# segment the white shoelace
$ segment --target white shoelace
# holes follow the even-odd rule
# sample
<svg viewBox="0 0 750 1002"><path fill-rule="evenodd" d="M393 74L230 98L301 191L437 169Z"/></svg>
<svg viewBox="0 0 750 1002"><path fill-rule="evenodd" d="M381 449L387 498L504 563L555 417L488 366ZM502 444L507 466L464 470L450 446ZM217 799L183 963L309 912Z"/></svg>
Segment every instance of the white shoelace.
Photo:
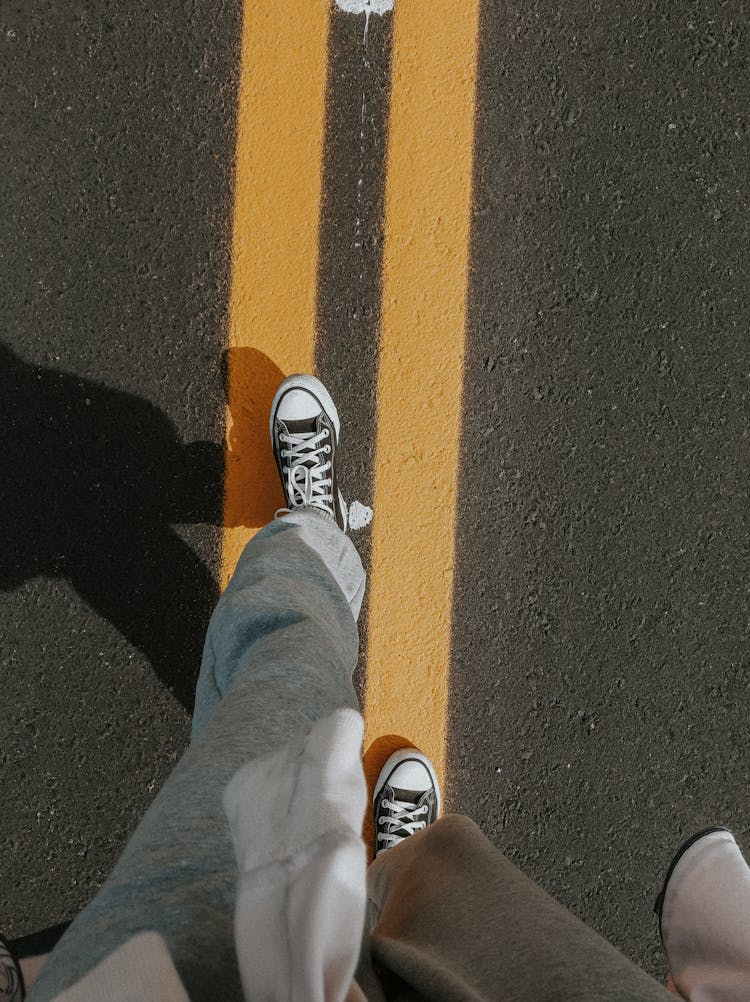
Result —
<svg viewBox="0 0 750 1002"><path fill-rule="evenodd" d="M330 435L329 429L325 428L319 433L279 434L279 441L290 448L281 448L280 454L282 459L290 462L282 464L287 497L292 509L305 506L312 506L323 509L330 515L334 517L331 470L331 461L324 461L322 457L331 453L331 446L325 441ZM288 511L290 509L279 509L276 514Z"/></svg>
<svg viewBox="0 0 750 1002"><path fill-rule="evenodd" d="M425 804L418 808L416 804L397 801L384 800L381 805L382 809L389 810L396 812L389 816L378 817L378 824L388 826L388 830L384 832L378 832L377 841L385 843L384 848L388 848L400 842L409 835L427 827L427 822L417 820L418 816L428 813L429 807ZM407 834L394 834L395 829L401 832L402 828Z"/></svg>

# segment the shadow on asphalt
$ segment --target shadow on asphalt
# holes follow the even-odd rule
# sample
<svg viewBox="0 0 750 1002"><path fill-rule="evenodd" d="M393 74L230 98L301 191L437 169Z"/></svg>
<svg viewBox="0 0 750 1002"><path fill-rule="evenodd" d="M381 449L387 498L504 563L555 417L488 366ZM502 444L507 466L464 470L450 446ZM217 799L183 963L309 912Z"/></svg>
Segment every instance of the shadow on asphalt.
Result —
<svg viewBox="0 0 750 1002"><path fill-rule="evenodd" d="M29 365L0 341L0 582L0 590L14 589L38 574L67 579L84 601L146 655L161 680L191 713L204 636L207 595L214 605L219 592L212 574L173 528L173 524L222 522L223 447L207 442L182 443L167 416L147 400L50 368Z"/></svg>

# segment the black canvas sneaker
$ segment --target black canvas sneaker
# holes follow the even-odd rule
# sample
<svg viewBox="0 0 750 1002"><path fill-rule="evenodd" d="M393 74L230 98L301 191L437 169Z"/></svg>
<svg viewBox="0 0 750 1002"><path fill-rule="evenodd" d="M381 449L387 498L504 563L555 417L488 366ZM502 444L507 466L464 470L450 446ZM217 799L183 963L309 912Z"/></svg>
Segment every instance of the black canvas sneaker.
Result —
<svg viewBox="0 0 750 1002"><path fill-rule="evenodd" d="M275 396L270 413L270 431L273 450L283 487L287 508L279 511L291 512L305 508L315 509L327 516L346 533L348 527L347 508L338 486L336 470L336 454L338 449L340 425L337 410L328 392L318 379L310 375L293 375L284 380Z"/></svg>
<svg viewBox="0 0 750 1002"><path fill-rule="evenodd" d="M403 748L392 754L381 771L375 789L373 798L375 829L375 856L401 842L405 838L423 829L439 818L441 803L438 781L432 765L426 756L412 748Z"/></svg>
<svg viewBox="0 0 750 1002"><path fill-rule="evenodd" d="M22 1002L26 995L22 972L11 950L10 943L0 934L0 1000L7 1000L7 1002Z"/></svg>

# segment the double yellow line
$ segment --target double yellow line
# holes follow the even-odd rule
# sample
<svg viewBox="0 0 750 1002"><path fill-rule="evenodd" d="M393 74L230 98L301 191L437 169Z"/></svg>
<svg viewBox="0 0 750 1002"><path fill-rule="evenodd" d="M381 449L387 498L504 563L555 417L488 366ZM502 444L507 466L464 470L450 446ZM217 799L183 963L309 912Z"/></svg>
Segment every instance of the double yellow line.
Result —
<svg viewBox="0 0 750 1002"><path fill-rule="evenodd" d="M431 757L442 780L445 766L457 486L469 255L473 137L479 0L397 0L394 8L392 78L386 182L382 320L379 350L376 462L367 662L366 743L391 734L396 745L405 737ZM313 371L328 34L332 0L307 0L291 9L277 0L246 0L240 78L233 244L225 518L222 576L226 582L247 539L268 519L278 495L267 442L267 421L261 417L282 373Z"/></svg>

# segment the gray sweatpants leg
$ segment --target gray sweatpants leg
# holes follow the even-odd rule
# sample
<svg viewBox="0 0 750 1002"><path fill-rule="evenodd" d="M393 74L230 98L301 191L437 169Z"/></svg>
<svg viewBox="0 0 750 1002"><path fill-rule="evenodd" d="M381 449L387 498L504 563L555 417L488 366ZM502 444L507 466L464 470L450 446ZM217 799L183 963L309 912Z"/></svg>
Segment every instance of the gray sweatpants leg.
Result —
<svg viewBox="0 0 750 1002"><path fill-rule="evenodd" d="M268 525L248 545L210 621L197 690L192 742L135 831L111 875L92 902L71 925L53 951L29 995L30 1002L44 1002L71 985L139 930L157 930L164 938L192 1002L243 999L232 934L237 868L222 802L223 789L241 764L284 745L291 736L341 706L357 707L351 680L359 649L356 622L364 591L365 575L353 544L336 526L313 512L300 512Z"/></svg>
<svg viewBox="0 0 750 1002"><path fill-rule="evenodd" d="M368 911L363 952L356 978L370 1002L568 1002L667 1002L674 996L543 891L491 845L473 821L458 815L449 815L380 855L368 870Z"/></svg>

